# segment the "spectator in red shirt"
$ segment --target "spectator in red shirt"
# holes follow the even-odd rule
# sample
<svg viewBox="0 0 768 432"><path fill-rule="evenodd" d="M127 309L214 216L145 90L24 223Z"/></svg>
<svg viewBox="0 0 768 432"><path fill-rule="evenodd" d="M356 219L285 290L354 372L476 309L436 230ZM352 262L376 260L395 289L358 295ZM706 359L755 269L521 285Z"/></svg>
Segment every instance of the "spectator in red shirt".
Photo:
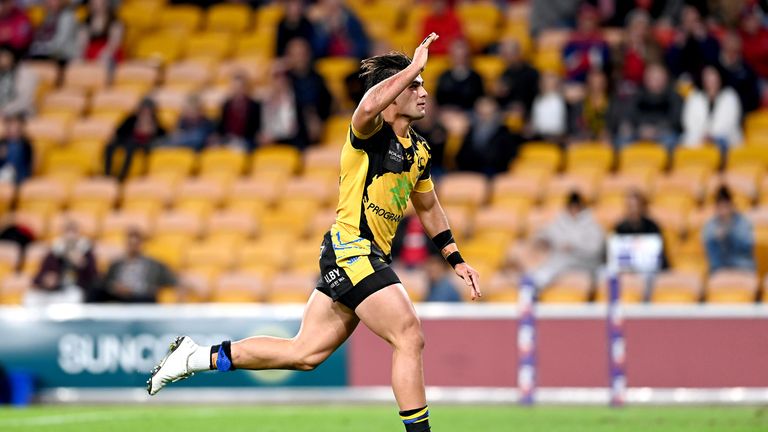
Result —
<svg viewBox="0 0 768 432"><path fill-rule="evenodd" d="M439 39L433 42L430 46L430 54L435 55L444 55L448 53L450 47L454 41L463 37L460 21L453 8L452 2L445 0L434 0L432 3L431 13L424 19L422 30L422 36L426 37L433 32L441 36Z"/></svg>
<svg viewBox="0 0 768 432"><path fill-rule="evenodd" d="M244 73L238 73L233 77L231 95L222 105L216 140L219 144L248 151L252 151L258 141L261 128L261 105L250 96L248 78Z"/></svg>
<svg viewBox="0 0 768 432"><path fill-rule="evenodd" d="M663 56L662 52L651 32L651 18L648 12L640 8L631 12L627 17L627 23L624 41L620 47L621 51L618 59L621 63L620 67L622 81L635 89L642 85L645 67L648 63L661 61Z"/></svg>
<svg viewBox="0 0 768 432"><path fill-rule="evenodd" d="M8 45L18 52L25 52L28 48L32 40L33 34L33 29L30 21L25 12L15 5L15 0L0 0L0 45Z"/></svg>
<svg viewBox="0 0 768 432"><path fill-rule="evenodd" d="M754 69L758 76L765 79L768 78L768 29L762 25L762 18L760 9L756 6L745 9L742 15L740 33L743 45L743 55L745 62Z"/></svg>
<svg viewBox="0 0 768 432"><path fill-rule="evenodd" d="M584 4L580 9L577 21L577 28L563 50L563 55L566 72L566 78L571 81L584 82L589 71L595 69L600 69L607 73L609 64L609 48L600 31L597 10L589 4Z"/></svg>

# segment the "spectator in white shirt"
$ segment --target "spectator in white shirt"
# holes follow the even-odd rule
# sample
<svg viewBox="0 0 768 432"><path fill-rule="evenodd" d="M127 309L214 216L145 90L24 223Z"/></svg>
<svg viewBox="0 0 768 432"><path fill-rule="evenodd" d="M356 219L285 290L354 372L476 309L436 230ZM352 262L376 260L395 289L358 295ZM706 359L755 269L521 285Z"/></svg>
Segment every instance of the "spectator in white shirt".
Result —
<svg viewBox="0 0 768 432"><path fill-rule="evenodd" d="M724 151L731 147L741 145L742 137L740 121L742 109L738 95L731 87L723 87L721 73L713 66L707 66L702 70L700 84L700 88L691 92L686 99L683 111L683 119L684 133L682 143L687 146L699 146L708 141L714 142Z"/></svg>
<svg viewBox="0 0 768 432"><path fill-rule="evenodd" d="M545 73L541 78L540 82L541 84L540 93L534 100L531 112L531 126L533 134L543 139L553 140L558 141L565 133L567 129L567 111L565 99L561 91L560 79L556 74L550 73Z"/></svg>

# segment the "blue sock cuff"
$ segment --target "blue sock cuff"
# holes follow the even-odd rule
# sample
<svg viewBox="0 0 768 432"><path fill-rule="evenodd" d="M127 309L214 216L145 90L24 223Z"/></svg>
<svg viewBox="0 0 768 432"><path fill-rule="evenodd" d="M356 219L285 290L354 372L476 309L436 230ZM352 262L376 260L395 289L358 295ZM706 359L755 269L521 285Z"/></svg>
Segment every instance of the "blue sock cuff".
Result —
<svg viewBox="0 0 768 432"><path fill-rule="evenodd" d="M228 371L235 370L230 358L231 356L231 341L223 341L219 348L216 365L218 370L224 372Z"/></svg>

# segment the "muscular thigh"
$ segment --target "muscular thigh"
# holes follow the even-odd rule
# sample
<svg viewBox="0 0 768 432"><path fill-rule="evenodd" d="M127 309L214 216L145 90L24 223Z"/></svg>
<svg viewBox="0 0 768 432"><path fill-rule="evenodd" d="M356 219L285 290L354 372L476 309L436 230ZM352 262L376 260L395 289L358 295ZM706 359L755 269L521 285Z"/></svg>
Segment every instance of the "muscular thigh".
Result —
<svg viewBox="0 0 768 432"><path fill-rule="evenodd" d="M391 343L404 334L411 331L420 329L420 323L416 314L415 309L404 288L401 284L392 284L370 295L354 311L364 324L376 334Z"/></svg>
<svg viewBox="0 0 768 432"><path fill-rule="evenodd" d="M296 343L304 350L313 353L325 353L329 355L349 337L360 321L353 311L338 302L334 302L327 296L314 289L305 309L300 330L295 339Z"/></svg>

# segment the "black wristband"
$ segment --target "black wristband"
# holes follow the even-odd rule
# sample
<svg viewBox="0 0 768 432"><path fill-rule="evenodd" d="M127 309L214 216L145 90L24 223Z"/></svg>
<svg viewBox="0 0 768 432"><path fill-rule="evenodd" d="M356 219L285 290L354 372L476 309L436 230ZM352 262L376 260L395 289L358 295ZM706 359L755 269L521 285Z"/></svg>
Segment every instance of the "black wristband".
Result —
<svg viewBox="0 0 768 432"><path fill-rule="evenodd" d="M459 251L454 251L446 257L446 261L454 268L459 264L465 262L461 255L460 255Z"/></svg>
<svg viewBox="0 0 768 432"><path fill-rule="evenodd" d="M448 229L434 236L432 239L433 242L440 252L444 248L450 244L455 242L454 238L450 229Z"/></svg>

